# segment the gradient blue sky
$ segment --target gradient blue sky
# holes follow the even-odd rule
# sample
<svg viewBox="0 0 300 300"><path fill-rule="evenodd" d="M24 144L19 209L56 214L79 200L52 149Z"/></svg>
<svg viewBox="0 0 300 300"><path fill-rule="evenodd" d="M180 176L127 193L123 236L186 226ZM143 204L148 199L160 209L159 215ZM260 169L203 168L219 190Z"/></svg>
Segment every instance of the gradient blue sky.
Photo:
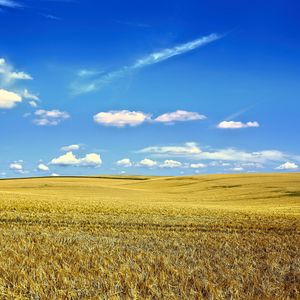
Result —
<svg viewBox="0 0 300 300"><path fill-rule="evenodd" d="M99 174L152 174L171 175L203 173L263 172L297 171L300 164L299 117L300 99L300 4L296 1L193 1L189 0L159 1L118 1L42 0L38 1L14 0L0 0L0 141L0 173L2 177Z"/></svg>

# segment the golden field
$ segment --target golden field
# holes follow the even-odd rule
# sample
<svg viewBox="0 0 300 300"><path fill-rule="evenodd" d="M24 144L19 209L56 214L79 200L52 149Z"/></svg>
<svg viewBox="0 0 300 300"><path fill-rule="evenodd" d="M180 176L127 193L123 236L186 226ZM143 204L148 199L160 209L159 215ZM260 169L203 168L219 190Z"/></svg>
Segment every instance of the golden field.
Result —
<svg viewBox="0 0 300 300"><path fill-rule="evenodd" d="M86 177L70 178L66 177L6 180L0 180L0 299L223 299L300 299L300 173L286 174L216 175L181 177Z"/></svg>

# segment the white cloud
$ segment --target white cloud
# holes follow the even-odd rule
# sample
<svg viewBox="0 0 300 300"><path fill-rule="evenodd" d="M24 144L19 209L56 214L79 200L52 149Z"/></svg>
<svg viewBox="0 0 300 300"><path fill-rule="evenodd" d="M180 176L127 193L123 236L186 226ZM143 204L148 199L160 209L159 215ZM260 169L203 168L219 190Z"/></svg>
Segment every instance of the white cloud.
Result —
<svg viewBox="0 0 300 300"><path fill-rule="evenodd" d="M36 95L31 93L26 89L24 89L24 91L22 93L23 98L31 100L28 102L31 107L36 108L38 105L39 97Z"/></svg>
<svg viewBox="0 0 300 300"><path fill-rule="evenodd" d="M276 168L278 170L295 170L299 168L300 167L296 164L292 162L287 162L281 165Z"/></svg>
<svg viewBox="0 0 300 300"><path fill-rule="evenodd" d="M15 81L16 80L31 80L33 79L32 76L26 73L21 71L22 72L15 71L13 67L9 64L8 64L4 58L0 58L0 72L1 84L4 85L8 85ZM1 2L0 4L1 6Z"/></svg>
<svg viewBox="0 0 300 300"><path fill-rule="evenodd" d="M206 118L205 116L200 114L196 112L191 112L180 110L174 112L168 113L161 115L154 119L151 118L151 114L146 113L138 111L120 110L122 111L116 111L100 112L94 116L94 121L99 124L106 126L124 127L127 126L135 126L140 125L146 122L155 122L159 123L172 124L179 121L183 122L186 121L202 120Z"/></svg>
<svg viewBox="0 0 300 300"><path fill-rule="evenodd" d="M82 77L89 77L97 75L103 73L99 71L84 69L82 69L78 71L77 76Z"/></svg>
<svg viewBox="0 0 300 300"><path fill-rule="evenodd" d="M243 167L235 167L230 170L236 172L240 172L244 171L244 168Z"/></svg>
<svg viewBox="0 0 300 300"><path fill-rule="evenodd" d="M9 75L11 80L32 80L33 78L28 74L24 72L11 72Z"/></svg>
<svg viewBox="0 0 300 300"><path fill-rule="evenodd" d="M36 108L38 106L37 102L33 101L30 101L28 102L31 107Z"/></svg>
<svg viewBox="0 0 300 300"><path fill-rule="evenodd" d="M131 167L133 164L129 158L126 158L122 159L116 162L117 165L123 167Z"/></svg>
<svg viewBox="0 0 300 300"><path fill-rule="evenodd" d="M16 104L22 102L22 97L19 95L13 92L8 91L3 89L0 89L0 109L9 109L13 108Z"/></svg>
<svg viewBox="0 0 300 300"><path fill-rule="evenodd" d="M61 151L65 151L66 152L78 150L80 149L80 145L76 144L71 144L73 145L63 146L61 149Z"/></svg>
<svg viewBox="0 0 300 300"><path fill-rule="evenodd" d="M67 153L57 158L52 159L51 164L55 165L66 166L71 166L78 165L79 162L75 155L71 152L67 152Z"/></svg>
<svg viewBox="0 0 300 300"><path fill-rule="evenodd" d="M0 6L2 6L12 8L18 8L23 6L19 3L15 1L11 0L0 0Z"/></svg>
<svg viewBox="0 0 300 300"><path fill-rule="evenodd" d="M196 112L190 112L182 110L176 110L178 111L163 114L154 119L154 122L167 123L171 124L175 122L182 121L188 121L203 120L207 117Z"/></svg>
<svg viewBox="0 0 300 300"><path fill-rule="evenodd" d="M22 71L21 72L15 71L13 66L8 63L7 62L4 58L0 58L0 86L4 87L11 86L12 86L15 81L20 80L33 80L32 76ZM33 107L37 107L37 101L39 100L38 96L31 93L26 89L17 93L13 92L10 92L3 89L1 91L3 95L3 91L11 93L10 98L2 100L3 103L3 101L7 104L8 102L9 108L14 107L16 102L21 102L23 97L25 99L29 99L32 101L29 101L29 105ZM6 98L9 96L7 94L3 96L7 97ZM14 101L12 101L12 93ZM1 101L1 94L0 96L0 103ZM11 2L13 1L9 1L7 2ZM1 7L1 2L0 5Z"/></svg>
<svg viewBox="0 0 300 300"><path fill-rule="evenodd" d="M190 159L204 160L227 161L249 162L261 164L267 162L283 161L292 156L277 150L266 150L255 152L250 152L239 150L232 148L227 148L218 150L210 151L203 151L195 142L191 142L185 144L181 146L153 146L142 149L136 153L148 153L154 156L165 157L182 157Z"/></svg>
<svg viewBox="0 0 300 300"><path fill-rule="evenodd" d="M23 170L23 166L21 162L13 162L15 163L11 163L9 166L9 169L16 171L21 171Z"/></svg>
<svg viewBox="0 0 300 300"><path fill-rule="evenodd" d="M56 173L52 173L51 176L54 177L59 177L60 175Z"/></svg>
<svg viewBox="0 0 300 300"><path fill-rule="evenodd" d="M29 172L24 170L23 167L23 160L19 160L14 162L9 165L9 169L15 172L15 173L24 174L29 173Z"/></svg>
<svg viewBox="0 0 300 300"><path fill-rule="evenodd" d="M181 162L173 160L166 160L159 166L162 168L179 168L183 167L183 164Z"/></svg>
<svg viewBox="0 0 300 300"><path fill-rule="evenodd" d="M204 168L206 167L206 165L202 163L193 163L188 166L193 169Z"/></svg>
<svg viewBox="0 0 300 300"><path fill-rule="evenodd" d="M133 111L123 110L121 111L117 111L101 112L95 115L94 117L94 121L99 124L106 126L124 127L128 125L129 126L137 126L150 119L150 115L142 112L137 111Z"/></svg>
<svg viewBox="0 0 300 300"><path fill-rule="evenodd" d="M61 18L51 14L40 13L40 15L47 19L54 20L58 21L62 19Z"/></svg>
<svg viewBox="0 0 300 300"><path fill-rule="evenodd" d="M102 162L100 155L95 153L91 153L82 158L77 158L71 151L57 158L52 159L51 163L52 165L67 166L78 166L95 167L99 166L103 163Z"/></svg>
<svg viewBox="0 0 300 300"><path fill-rule="evenodd" d="M22 94L22 95L25 99L29 99L37 101L39 100L39 97L36 95L31 93L26 89L25 88Z"/></svg>
<svg viewBox="0 0 300 300"><path fill-rule="evenodd" d="M91 153L89 154L88 154L84 157L80 159L79 160L79 165L82 166L94 167L99 166L103 163L102 162L100 155L95 153Z"/></svg>
<svg viewBox="0 0 300 300"><path fill-rule="evenodd" d="M158 146L154 146L148 147L138 151L138 153L149 153L161 155L174 156L186 156L200 154L201 152L200 148L198 147L196 143L192 142L188 142L190 143L186 143L182 146L161 146L163 147Z"/></svg>
<svg viewBox="0 0 300 300"><path fill-rule="evenodd" d="M41 171L45 172L49 171L49 167L47 165L40 163L37 168L40 172Z"/></svg>
<svg viewBox="0 0 300 300"><path fill-rule="evenodd" d="M220 39L220 36L216 34L210 34L210 35L199 38L190 42L185 43L171 48L164 49L160 51L152 53L137 61L137 62L131 67L136 69L145 67L146 66L155 64L161 62L170 58L176 56L186 53L190 51L198 48L205 45L217 40Z"/></svg>
<svg viewBox="0 0 300 300"><path fill-rule="evenodd" d="M151 168L157 166L157 162L153 160L146 158L142 160L141 160L138 165L139 166L143 167L147 167Z"/></svg>
<svg viewBox="0 0 300 300"><path fill-rule="evenodd" d="M175 56L181 55L188 52L208 44L221 38L221 36L217 34L210 34L210 35L202 37L186 43L170 48L164 49L160 51L154 52L138 60L133 64L128 66L124 66L119 69L115 71L109 72L102 75L89 82L85 82L77 81L73 83L71 87L74 94L79 94L94 91L103 87L109 84L114 80L118 78L121 78L129 74L133 71L164 61Z"/></svg>
<svg viewBox="0 0 300 300"><path fill-rule="evenodd" d="M265 167L260 163L246 162L245 162L244 163L240 163L236 166L238 167L247 168L251 168L260 169Z"/></svg>
<svg viewBox="0 0 300 300"><path fill-rule="evenodd" d="M48 125L53 126L57 125L64 120L65 120L71 117L70 116L68 113L57 110L41 110L43 109L35 111L35 116L39 117L35 119L34 118L34 123L39 126L46 126Z"/></svg>
<svg viewBox="0 0 300 300"><path fill-rule="evenodd" d="M234 121L222 121L224 122L220 122L217 127L221 129L240 129L245 128L258 127L260 126L258 122L254 121L255 122L249 122L245 123Z"/></svg>
<svg viewBox="0 0 300 300"><path fill-rule="evenodd" d="M214 167L227 167L231 166L231 163L219 161L213 161L209 163L209 166Z"/></svg>

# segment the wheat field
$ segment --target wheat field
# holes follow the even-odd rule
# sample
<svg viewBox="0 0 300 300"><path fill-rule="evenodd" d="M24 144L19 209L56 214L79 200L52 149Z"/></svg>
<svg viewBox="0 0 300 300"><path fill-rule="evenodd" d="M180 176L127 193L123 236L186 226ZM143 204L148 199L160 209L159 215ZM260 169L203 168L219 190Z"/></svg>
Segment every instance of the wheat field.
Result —
<svg viewBox="0 0 300 300"><path fill-rule="evenodd" d="M179 177L113 176L38 178L36 179L0 180L0 299L223 299L300 299L300 173L285 174L213 175Z"/></svg>

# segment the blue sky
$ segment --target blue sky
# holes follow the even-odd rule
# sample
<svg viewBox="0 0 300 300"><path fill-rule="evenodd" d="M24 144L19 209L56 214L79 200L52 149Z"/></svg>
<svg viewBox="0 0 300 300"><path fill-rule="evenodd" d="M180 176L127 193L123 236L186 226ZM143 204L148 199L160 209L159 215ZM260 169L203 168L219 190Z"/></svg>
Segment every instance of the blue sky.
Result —
<svg viewBox="0 0 300 300"><path fill-rule="evenodd" d="M0 177L100 174L146 174L169 175L219 173L299 171L300 164L299 119L300 77L300 33L299 4L295 1L175 1L138 1L22 0L0 0L0 123L1 127L0 162Z"/></svg>

